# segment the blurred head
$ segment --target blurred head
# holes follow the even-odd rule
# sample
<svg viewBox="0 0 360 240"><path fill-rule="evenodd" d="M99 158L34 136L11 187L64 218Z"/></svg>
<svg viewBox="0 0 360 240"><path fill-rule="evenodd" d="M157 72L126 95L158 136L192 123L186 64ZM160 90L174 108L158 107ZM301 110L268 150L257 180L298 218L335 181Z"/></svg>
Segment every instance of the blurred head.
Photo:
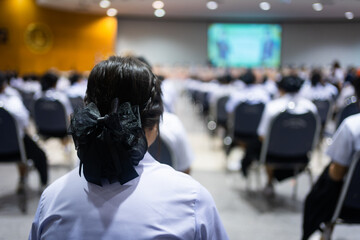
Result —
<svg viewBox="0 0 360 240"><path fill-rule="evenodd" d="M108 59L97 64L92 70L89 76L85 101L86 105L91 102L95 103L102 117L103 116L111 112L111 103L115 98L119 98L119 104L126 102L130 102L133 105L138 105L140 112L142 128L151 130L158 125L161 116L163 112L163 104L161 96L162 94L160 86L160 82L152 72L147 64L144 63L133 57L121 57L113 56Z"/></svg>
<svg viewBox="0 0 360 240"><path fill-rule="evenodd" d="M241 80L246 84L248 85L251 84L255 83L256 78L252 70L253 69L247 69L245 73L245 75L244 73L241 77Z"/></svg>
<svg viewBox="0 0 360 240"><path fill-rule="evenodd" d="M58 80L58 76L56 74L49 72L47 72L42 76L40 80L42 88L42 91L47 91L48 89L55 88Z"/></svg>
<svg viewBox="0 0 360 240"><path fill-rule="evenodd" d="M2 93L4 91L7 80L6 75L4 73L0 72L0 93Z"/></svg>
<svg viewBox="0 0 360 240"><path fill-rule="evenodd" d="M81 75L79 73L75 72L71 74L69 78L69 80L72 86L74 83L75 83L80 81L81 79Z"/></svg>
<svg viewBox="0 0 360 240"><path fill-rule="evenodd" d="M352 83L354 87L356 95L358 99L359 102L360 96L360 68L357 72L356 76L353 81Z"/></svg>
<svg viewBox="0 0 360 240"><path fill-rule="evenodd" d="M300 78L296 76L290 75L292 76L286 76L281 79L278 83L278 87L280 91L281 90L286 93L295 93L299 91L303 83L303 80Z"/></svg>
<svg viewBox="0 0 360 240"><path fill-rule="evenodd" d="M322 78L322 75L320 70L316 69L314 69L311 73L311 82L312 86L314 86L321 82Z"/></svg>

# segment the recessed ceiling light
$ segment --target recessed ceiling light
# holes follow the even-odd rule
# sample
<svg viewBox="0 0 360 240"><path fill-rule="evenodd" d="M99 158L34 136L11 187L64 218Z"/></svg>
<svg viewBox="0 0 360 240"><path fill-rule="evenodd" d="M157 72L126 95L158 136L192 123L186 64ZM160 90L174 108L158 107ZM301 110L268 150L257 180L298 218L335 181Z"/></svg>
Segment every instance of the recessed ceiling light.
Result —
<svg viewBox="0 0 360 240"><path fill-rule="evenodd" d="M166 13L164 9L157 9L154 11L154 15L157 17L161 17L165 16Z"/></svg>
<svg viewBox="0 0 360 240"><path fill-rule="evenodd" d="M218 3L214 1L208 1L206 5L208 9L213 10L217 9L218 7Z"/></svg>
<svg viewBox="0 0 360 240"><path fill-rule="evenodd" d="M158 1L154 1L152 4L152 7L156 9L160 9L164 7L164 2L159 0Z"/></svg>
<svg viewBox="0 0 360 240"><path fill-rule="evenodd" d="M271 6L270 3L266 2L261 2L259 5L259 6L262 10L266 11L270 10Z"/></svg>
<svg viewBox="0 0 360 240"><path fill-rule="evenodd" d="M345 12L345 17L350 20L354 18L354 16L353 12L352 12L348 11L350 12Z"/></svg>
<svg viewBox="0 0 360 240"><path fill-rule="evenodd" d="M111 8L107 10L107 15L111 17L116 16L118 12L115 8Z"/></svg>
<svg viewBox="0 0 360 240"><path fill-rule="evenodd" d="M108 0L101 0L99 4L101 8L108 8L111 4L112 3Z"/></svg>
<svg viewBox="0 0 360 240"><path fill-rule="evenodd" d="M323 5L320 3L313 3L312 6L315 11L322 11L323 9Z"/></svg>

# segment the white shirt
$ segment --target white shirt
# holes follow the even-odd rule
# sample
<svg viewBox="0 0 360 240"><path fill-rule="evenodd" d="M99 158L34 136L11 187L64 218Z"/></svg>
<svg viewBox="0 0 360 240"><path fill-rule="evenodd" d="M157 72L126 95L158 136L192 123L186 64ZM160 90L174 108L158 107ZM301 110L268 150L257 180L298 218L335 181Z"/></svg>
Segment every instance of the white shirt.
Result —
<svg viewBox="0 0 360 240"><path fill-rule="evenodd" d="M264 110L263 114L260 121L259 126L257 131L259 136L265 136L267 133L270 126L271 121L276 115L285 110L290 106L293 113L300 114L310 111L317 114L317 109L315 105L309 100L301 97L297 94L285 94L285 95L277 99L271 101L266 104Z"/></svg>
<svg viewBox="0 0 360 240"><path fill-rule="evenodd" d="M74 98L75 97L80 97L84 99L86 93L87 87L86 83L85 82L81 82L79 83L77 82L75 83L69 87L66 91L67 96L70 97Z"/></svg>
<svg viewBox="0 0 360 240"><path fill-rule="evenodd" d="M330 157L332 161L344 166L348 167L350 164L354 153L360 150L360 114L356 114L346 118L341 124L334 136L332 144L328 148L326 152L329 157Z"/></svg>
<svg viewBox="0 0 360 240"><path fill-rule="evenodd" d="M65 111L68 117L73 111L73 107L72 109L71 103L69 99L66 94L57 90L53 89L51 89L47 90L47 91L36 94L35 94L34 98L37 99L42 98L40 97L45 97L53 99L60 101L63 105L65 109Z"/></svg>
<svg viewBox="0 0 360 240"><path fill-rule="evenodd" d="M229 99L226 104L226 111L229 113L233 112L237 105L242 102L247 102L255 104L260 103L264 103L269 102L270 98L269 94L262 85L258 84L249 84L251 85L247 85L244 89L237 91L236 91L231 94Z"/></svg>
<svg viewBox="0 0 360 240"><path fill-rule="evenodd" d="M338 93L338 92L337 88L333 85L329 83L326 83L323 85L319 83L314 86L312 86L310 82L309 84L304 84L300 91L300 95L310 100L334 100Z"/></svg>
<svg viewBox="0 0 360 240"><path fill-rule="evenodd" d="M6 93L0 93L0 107L2 107L10 113L15 119L17 123L20 137L24 137L24 131L27 126L28 126L29 122L29 113L25 106L24 105L21 99L15 95L9 95Z"/></svg>
<svg viewBox="0 0 360 240"><path fill-rule="evenodd" d="M160 123L160 133L161 137L168 145L171 149L174 155L174 160L173 165L174 169L179 171L183 171L187 170L190 166L194 159L194 154L192 150L189 142L187 138L185 129L182 123L178 117L174 114L168 112L164 112L162 121Z"/></svg>
<svg viewBox="0 0 360 240"><path fill-rule="evenodd" d="M228 239L220 219L212 197L206 189L188 175L178 172L166 165L158 163L147 153L142 161L135 168L140 176L123 185L117 183L105 185L101 187L87 182L83 176L79 177L78 168L74 170L57 180L44 191L41 197L29 237L29 240L47 239L56 240L70 239L77 240L86 240L97 239L106 240L121 239L132 240L167 239L213 239L224 240Z"/></svg>

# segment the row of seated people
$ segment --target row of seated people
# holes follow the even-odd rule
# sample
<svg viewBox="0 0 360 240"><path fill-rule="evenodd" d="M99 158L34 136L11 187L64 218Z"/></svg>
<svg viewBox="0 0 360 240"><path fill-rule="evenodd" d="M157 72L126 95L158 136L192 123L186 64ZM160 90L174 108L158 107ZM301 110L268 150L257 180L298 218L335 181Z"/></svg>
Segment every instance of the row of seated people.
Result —
<svg viewBox="0 0 360 240"><path fill-rule="evenodd" d="M186 173L190 173L190 166L194 159L194 155L187 138L185 130L179 118L173 113L174 105L173 99L170 100L170 96L175 96L168 92L173 89L160 75L158 79L163 80L162 88L164 92L164 101L166 110L160 123L161 141L161 145L154 146L148 150L157 158L161 151L166 147L171 150L172 158L168 164L173 166L176 170L181 171ZM70 78L73 88L70 87L65 91L58 90L58 78L56 74L49 72L42 76L40 80L42 91L36 91L33 98L34 102L39 99L45 98L59 101L65 110L67 120L70 119L70 114L74 111L69 100L70 96L79 96L83 97L85 95L84 88L84 82L78 74L73 74ZM14 116L21 129L21 133L25 132L29 122L29 111L24 106L27 104L26 99L22 99L18 91L25 91L28 80L22 81L18 78L14 81L15 78L1 74L1 80L2 90L0 95L1 97L2 106ZM41 183L40 192L44 189L47 184L48 166L48 161L44 152L32 138L26 133L24 138L25 146L25 151L29 159L32 159L41 176ZM20 176L19 189L24 187L25 170L19 166ZM68 133L66 128L56 136L61 138L66 145L67 137ZM49 125L53 124L51 116L47 116L47 121ZM8 83L12 81L16 87L11 87ZM32 86L36 85L37 81L33 81ZM38 133L43 134L39 128ZM32 106L34 112L34 103Z"/></svg>
<svg viewBox="0 0 360 240"><path fill-rule="evenodd" d="M265 138L270 137L269 132L269 128L277 115L284 111L288 111L300 115L306 112L311 112L320 119L317 106L312 102L321 99L333 102L338 101L338 106L345 105L344 95L349 94L353 99L355 91L358 95L360 88L360 74L348 79L342 86L346 91L338 93L338 89L332 85L325 82L320 70L315 69L311 74L307 82L303 80L293 73L288 76L284 76L277 82L278 90L277 97L271 101L271 96L264 86L256 83L257 76L250 70L240 77L246 85L242 90L223 88L229 90L227 99L223 104L225 115L231 117L237 107L243 102L249 103L255 105L259 104L265 106L259 110L258 121L255 125L248 121L247 126L240 126L241 129L247 129L254 125L255 132L252 136L244 138L233 133L233 140L239 139L241 144L245 150L245 155L241 162L242 165L241 170L246 177L248 168L251 162L260 158L260 154L263 148L263 141L272 141ZM343 179L352 159L353 154L360 150L358 145L359 137L357 124L360 114L355 113L360 111L357 105L357 111L350 113L355 115L345 119L338 129L334 136L332 145L328 148L327 153L331 159L331 163L324 171L307 198L305 206L303 230L303 239L307 239L313 232L320 228L320 224L329 221L334 211L336 202L337 202ZM267 196L274 196L273 179L280 181L294 175L294 171L274 168L274 164L266 164L266 171L268 178L267 184L264 191ZM298 156L286 156L266 155L267 160L272 159L276 161L282 160L288 163L294 161L308 163L308 155ZM226 119L224 123L230 132L235 129L230 125L240 123L238 122L232 122ZM358 216L360 214L352 209L344 214L351 218Z"/></svg>

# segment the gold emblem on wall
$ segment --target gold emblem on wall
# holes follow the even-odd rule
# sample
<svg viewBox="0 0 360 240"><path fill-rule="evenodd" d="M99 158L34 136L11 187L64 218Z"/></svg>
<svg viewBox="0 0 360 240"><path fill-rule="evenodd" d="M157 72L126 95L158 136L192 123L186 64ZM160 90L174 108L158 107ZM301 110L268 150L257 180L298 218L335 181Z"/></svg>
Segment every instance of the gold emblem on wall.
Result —
<svg viewBox="0 0 360 240"><path fill-rule="evenodd" d="M53 41L53 36L51 31L49 27L46 25L42 23L30 23L26 29L25 34L25 42L30 51L41 54L42 53L46 53L52 47Z"/></svg>

